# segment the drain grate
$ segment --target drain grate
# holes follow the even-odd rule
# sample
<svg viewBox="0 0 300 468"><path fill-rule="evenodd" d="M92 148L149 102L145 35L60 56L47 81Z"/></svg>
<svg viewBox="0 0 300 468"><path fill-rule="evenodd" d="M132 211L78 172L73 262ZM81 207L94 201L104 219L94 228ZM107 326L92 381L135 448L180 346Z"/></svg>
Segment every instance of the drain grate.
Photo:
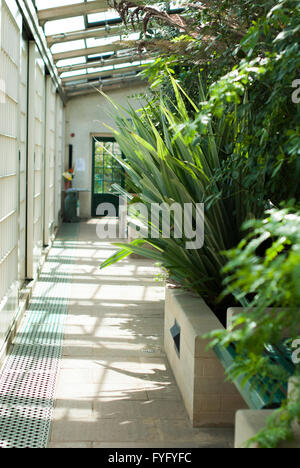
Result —
<svg viewBox="0 0 300 468"><path fill-rule="evenodd" d="M61 358L64 325L68 307L72 281L72 267L75 257L74 244L69 241L77 239L79 225L63 225L59 239L55 241L44 266L43 271L36 286L28 309L23 319L11 350L0 373L0 448L47 448L51 424L56 379Z"/></svg>

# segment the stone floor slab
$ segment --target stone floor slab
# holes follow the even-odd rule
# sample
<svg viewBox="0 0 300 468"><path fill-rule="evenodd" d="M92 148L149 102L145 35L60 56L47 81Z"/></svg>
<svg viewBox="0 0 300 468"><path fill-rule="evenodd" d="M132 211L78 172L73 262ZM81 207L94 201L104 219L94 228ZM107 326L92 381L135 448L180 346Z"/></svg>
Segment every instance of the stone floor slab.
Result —
<svg viewBox="0 0 300 468"><path fill-rule="evenodd" d="M115 251L111 243L98 241L95 228L101 220L91 220L81 223L73 275L73 280L64 340L63 357L56 392L56 402L53 418L52 433L49 448L204 448L229 447L233 445L233 432L226 429L196 429L191 427L179 391L167 362L163 346L164 300L164 285L154 280L160 269L149 260L128 258L104 270L99 269L100 263Z"/></svg>

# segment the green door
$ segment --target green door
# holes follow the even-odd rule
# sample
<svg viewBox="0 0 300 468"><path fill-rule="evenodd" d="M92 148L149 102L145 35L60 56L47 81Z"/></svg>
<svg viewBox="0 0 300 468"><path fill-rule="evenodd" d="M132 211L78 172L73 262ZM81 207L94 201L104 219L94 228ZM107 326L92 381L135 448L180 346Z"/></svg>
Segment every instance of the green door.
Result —
<svg viewBox="0 0 300 468"><path fill-rule="evenodd" d="M119 213L119 195L113 192L112 184L117 184L124 188L124 181L125 183L124 171L122 167L112 155L122 156L120 148L113 138L101 137L93 137L93 154L92 177L92 216L97 217L97 207L102 203L111 203L115 206L117 217Z"/></svg>

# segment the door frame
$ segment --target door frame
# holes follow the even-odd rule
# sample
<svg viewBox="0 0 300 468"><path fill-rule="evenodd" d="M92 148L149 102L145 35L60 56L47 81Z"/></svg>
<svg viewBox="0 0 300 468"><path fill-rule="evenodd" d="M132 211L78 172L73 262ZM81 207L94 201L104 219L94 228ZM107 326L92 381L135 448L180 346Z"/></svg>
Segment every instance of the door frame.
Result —
<svg viewBox="0 0 300 468"><path fill-rule="evenodd" d="M96 142L116 142L116 140L113 136L109 136L93 135L92 138L92 166L91 175L92 179L91 190L91 218L100 217L96 215L96 208L94 200L95 174L95 156ZM105 192L100 194L103 200L103 203L113 203L116 208L116 213L118 217L119 211L119 196L111 193ZM121 185L123 189L125 186L125 172L122 167L122 176ZM123 159L123 153L122 156Z"/></svg>

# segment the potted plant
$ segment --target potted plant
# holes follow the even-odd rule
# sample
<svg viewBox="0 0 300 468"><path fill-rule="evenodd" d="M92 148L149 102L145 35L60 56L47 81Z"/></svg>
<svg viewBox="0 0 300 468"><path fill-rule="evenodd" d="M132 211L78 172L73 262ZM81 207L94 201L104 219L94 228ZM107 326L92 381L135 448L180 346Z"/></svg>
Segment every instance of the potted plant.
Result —
<svg viewBox="0 0 300 468"><path fill-rule="evenodd" d="M69 169L63 173L64 183L64 189L65 191L72 187L72 181L74 177L74 170L75 169L71 168Z"/></svg>

